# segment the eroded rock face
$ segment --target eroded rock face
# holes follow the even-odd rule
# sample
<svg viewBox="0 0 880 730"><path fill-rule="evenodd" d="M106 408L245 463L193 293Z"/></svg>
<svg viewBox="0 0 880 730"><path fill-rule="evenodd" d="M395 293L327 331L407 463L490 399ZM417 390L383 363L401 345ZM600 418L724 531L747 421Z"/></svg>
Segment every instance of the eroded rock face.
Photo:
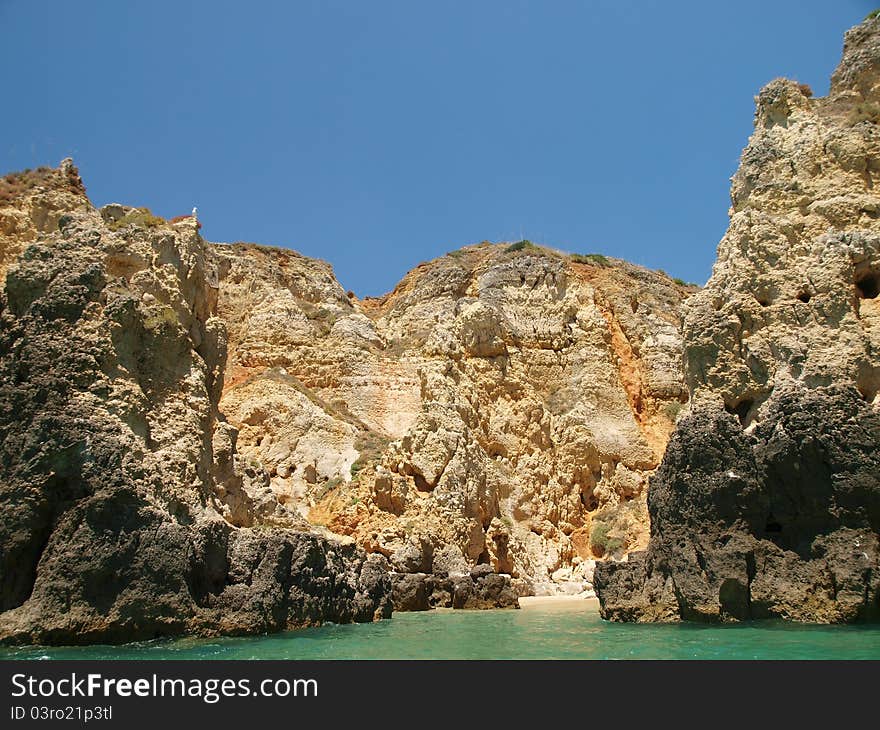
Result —
<svg viewBox="0 0 880 730"><path fill-rule="evenodd" d="M0 191L0 255L5 275L0 315L0 433L3 437L0 518L0 635L3 641L61 643L128 641L162 635L262 632L327 621L365 621L391 613L391 573L434 607L516 607L518 596L534 592L575 594L590 591L594 561L646 543L645 479L658 463L684 393L677 307L690 292L662 275L615 261L576 261L541 248L486 244L461 250L416 269L389 296L362 302L342 290L328 265L283 249L204 243L191 217L170 223L124 205L93 209L75 169L67 160L60 168L8 179Z"/></svg>
<svg viewBox="0 0 880 730"><path fill-rule="evenodd" d="M687 619L714 620L777 617L801 621L836 622L880 619L880 466L877 455L880 442L880 307L877 296L880 273L880 201L873 187L880 167L880 20L873 18L850 31L827 98L813 99L806 88L781 78L770 83L759 93L753 134L732 184L731 222L708 285L685 304L684 363L693 412L679 424L650 489L651 542L646 553L629 556L628 563L598 565L595 583L605 618L639 621Z"/></svg>
<svg viewBox="0 0 880 730"><path fill-rule="evenodd" d="M218 312L229 329L229 363L220 409L237 429L240 454L264 466L279 502L319 526L385 557L397 572L440 574L457 564L465 573L479 563L513 577L518 592L575 593L589 591L592 561L644 546L647 541L646 478L658 464L686 393L682 375L678 307L694 289L680 286L662 274L601 257L581 262L539 247L488 243L465 248L417 267L386 297L361 301L343 291L327 265L285 250L241 244L214 246L219 275Z"/></svg>
<svg viewBox="0 0 880 730"><path fill-rule="evenodd" d="M249 633L331 620L366 621L391 612L391 581L387 574L425 576L408 584L431 605L470 608L515 606L519 594L588 594L595 561L645 546L647 538L646 478L657 467L685 394L677 310L692 291L662 274L601 257L580 261L539 247L480 244L418 267L384 298L359 301L341 288L328 265L286 250L243 244L205 244L190 217L168 223L144 210L114 204L95 211L71 163L62 166L0 185L0 261L5 271L0 328L0 433L3 437L0 530L0 634L5 641L74 642L131 640L175 633Z"/></svg>
<svg viewBox="0 0 880 730"><path fill-rule="evenodd" d="M115 205L102 216L87 200L76 170L68 160L56 171L42 171L33 186L19 179L0 205L0 259L5 273L0 304L0 641L46 643L118 642L176 634L259 633L325 621L368 621L391 614L390 582L385 572L360 549L309 534L307 522L279 502L261 465L243 463L236 449L237 432L218 412L227 348L226 327L216 316L218 266L190 218L171 226Z"/></svg>

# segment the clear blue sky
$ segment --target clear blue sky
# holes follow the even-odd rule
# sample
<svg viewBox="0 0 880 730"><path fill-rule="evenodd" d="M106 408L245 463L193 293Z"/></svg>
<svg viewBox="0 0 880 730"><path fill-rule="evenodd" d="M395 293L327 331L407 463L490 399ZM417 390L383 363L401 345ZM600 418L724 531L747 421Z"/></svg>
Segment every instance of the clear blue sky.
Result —
<svg viewBox="0 0 880 730"><path fill-rule="evenodd" d="M750 0L731 2L412 0L247 2L0 0L0 77L4 102L0 126L0 172L56 163L73 155L95 205L116 202L144 206L163 216L185 214L198 204L206 238L216 241L244 240L289 247L332 262L342 285L362 295L386 292L414 265L471 242L528 238L573 252L603 252L703 284L727 224L729 178L751 130L754 94L769 80L781 74L809 84L821 96L841 52L843 32L864 17L878 0Z"/></svg>

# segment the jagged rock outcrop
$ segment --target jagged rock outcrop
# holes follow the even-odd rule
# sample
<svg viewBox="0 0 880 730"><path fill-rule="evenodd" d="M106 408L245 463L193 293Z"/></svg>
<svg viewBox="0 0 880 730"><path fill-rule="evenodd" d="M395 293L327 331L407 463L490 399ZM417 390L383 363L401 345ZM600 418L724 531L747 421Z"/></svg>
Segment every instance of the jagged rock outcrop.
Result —
<svg viewBox="0 0 880 730"><path fill-rule="evenodd" d="M368 621L391 614L391 584L386 572L360 549L309 533L306 521L279 502L261 465L243 463L236 449L237 430L218 413L227 349L226 327L216 315L218 264L190 217L172 225L138 210L109 205L101 214L90 205L73 164L66 160L59 168L5 178L0 193L0 467L0 642L35 643L121 642L177 634L259 633L326 621Z"/></svg>
<svg viewBox="0 0 880 730"><path fill-rule="evenodd" d="M392 573L394 611L423 611L436 608L477 609L508 608L519 608L519 596L513 585L509 575L495 573L491 566L483 564L468 573L447 574L439 572L430 574L420 573Z"/></svg>
<svg viewBox="0 0 880 730"><path fill-rule="evenodd" d="M238 448L243 455L265 466L278 501L327 530L384 556L397 573L445 574L487 563L496 573L512 575L520 593L580 593L590 589L593 561L647 544L646 480L662 456L678 410L686 396L681 369L678 305L695 289L678 285L663 274L596 256L576 259L535 245L482 244L465 248L415 268L388 296L361 301L343 290L327 265L286 250L242 244L214 246L219 275L218 311L229 330L229 359L221 409L239 431Z"/></svg>
<svg viewBox="0 0 880 730"><path fill-rule="evenodd" d="M652 538L646 553L630 554L628 562L597 565L596 586L605 618L635 621L691 619L709 621L777 617L799 621L838 622L880 619L880 316L880 198L874 189L880 166L880 21L875 16L847 33L842 61L834 73L828 98L813 99L807 87L781 78L771 82L758 94L754 131L733 181L731 220L708 285L685 304L684 363L692 412L680 421L648 494Z"/></svg>

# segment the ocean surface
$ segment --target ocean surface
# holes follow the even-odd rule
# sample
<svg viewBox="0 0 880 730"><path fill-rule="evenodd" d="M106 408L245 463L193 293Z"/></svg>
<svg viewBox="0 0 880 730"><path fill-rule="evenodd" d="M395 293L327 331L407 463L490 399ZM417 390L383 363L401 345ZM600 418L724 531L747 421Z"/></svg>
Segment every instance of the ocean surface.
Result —
<svg viewBox="0 0 880 730"><path fill-rule="evenodd" d="M396 614L391 620L359 625L329 625L267 636L213 640L164 640L118 646L0 649L1 659L453 659L880 659L880 626L805 626L773 622L716 626L683 624L663 625L618 624L602 621L597 612L580 602L535 607L518 610L463 611L446 610Z"/></svg>

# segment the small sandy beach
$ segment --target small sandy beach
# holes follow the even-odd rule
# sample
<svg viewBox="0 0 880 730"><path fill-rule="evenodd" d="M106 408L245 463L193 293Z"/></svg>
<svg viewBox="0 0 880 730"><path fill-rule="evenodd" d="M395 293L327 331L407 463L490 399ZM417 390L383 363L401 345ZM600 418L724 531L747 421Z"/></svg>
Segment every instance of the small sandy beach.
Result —
<svg viewBox="0 0 880 730"><path fill-rule="evenodd" d="M519 604L521 609L528 609L539 608L543 610L549 609L572 610L599 611L599 603L597 598L584 598L572 596L529 596L519 598Z"/></svg>

